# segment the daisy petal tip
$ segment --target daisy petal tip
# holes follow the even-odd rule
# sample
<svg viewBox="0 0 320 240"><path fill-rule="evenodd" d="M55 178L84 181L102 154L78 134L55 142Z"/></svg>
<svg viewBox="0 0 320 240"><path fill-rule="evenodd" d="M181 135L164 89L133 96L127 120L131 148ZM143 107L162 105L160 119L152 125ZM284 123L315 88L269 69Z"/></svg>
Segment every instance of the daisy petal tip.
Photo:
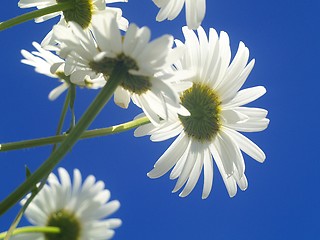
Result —
<svg viewBox="0 0 320 240"><path fill-rule="evenodd" d="M113 201L115 211L119 209L121 205L119 201L117 200L113 200L112 203Z"/></svg>
<svg viewBox="0 0 320 240"><path fill-rule="evenodd" d="M267 125L268 126L270 122L270 119L266 119Z"/></svg>
<svg viewBox="0 0 320 240"><path fill-rule="evenodd" d="M261 155L261 158L257 160L258 162L263 163L264 163L266 159L266 155L264 153L262 157Z"/></svg>
<svg viewBox="0 0 320 240"><path fill-rule="evenodd" d="M121 224L123 223L121 219L118 220L117 228L123 225Z"/></svg>
<svg viewBox="0 0 320 240"><path fill-rule="evenodd" d="M183 192L182 191L179 195L179 197L184 198L189 195Z"/></svg>
<svg viewBox="0 0 320 240"><path fill-rule="evenodd" d="M267 91L265 87L263 86L259 86L259 90L261 91L261 96L263 96Z"/></svg>
<svg viewBox="0 0 320 240"><path fill-rule="evenodd" d="M248 187L249 186L247 186L240 188L242 191L246 191Z"/></svg>
<svg viewBox="0 0 320 240"><path fill-rule="evenodd" d="M159 178L158 177L156 173L155 173L154 169L152 170L151 171L147 173L147 176L151 179Z"/></svg>
<svg viewBox="0 0 320 240"><path fill-rule="evenodd" d="M179 189L174 189L170 192L172 193L176 193L178 190Z"/></svg>
<svg viewBox="0 0 320 240"><path fill-rule="evenodd" d="M141 137L141 136L135 129L134 133L134 137Z"/></svg>
<svg viewBox="0 0 320 240"><path fill-rule="evenodd" d="M244 177L240 179L240 183L239 186L242 191L246 191L248 187L248 182L246 177L244 175Z"/></svg>
<svg viewBox="0 0 320 240"><path fill-rule="evenodd" d="M123 102L115 101L115 104L120 107L124 109L127 109L128 108L128 104L126 104Z"/></svg>
<svg viewBox="0 0 320 240"><path fill-rule="evenodd" d="M231 198L235 197L236 193L229 193L229 197Z"/></svg>
<svg viewBox="0 0 320 240"><path fill-rule="evenodd" d="M172 191L172 193L176 193L178 190L180 190L180 189L182 186L180 186L177 183ZM182 191L179 196L184 193ZM178 182L177 182L178 183Z"/></svg>
<svg viewBox="0 0 320 240"><path fill-rule="evenodd" d="M201 198L203 199L201 200L206 200L207 199L209 195L207 194L204 195L203 193Z"/></svg>
<svg viewBox="0 0 320 240"><path fill-rule="evenodd" d="M22 49L23 50L20 50L21 55L23 55L23 56L28 53L26 50Z"/></svg>

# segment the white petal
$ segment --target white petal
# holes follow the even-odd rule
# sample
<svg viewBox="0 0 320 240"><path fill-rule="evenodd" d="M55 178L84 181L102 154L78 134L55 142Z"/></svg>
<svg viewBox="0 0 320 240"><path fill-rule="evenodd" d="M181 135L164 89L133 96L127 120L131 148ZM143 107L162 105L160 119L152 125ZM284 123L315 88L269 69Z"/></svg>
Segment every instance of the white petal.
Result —
<svg viewBox="0 0 320 240"><path fill-rule="evenodd" d="M153 133L151 137L150 136L150 140L155 142L162 141L169 139L176 136L182 132L183 128L183 127L180 122L176 122L170 125L166 128L165 127L165 131L161 131Z"/></svg>
<svg viewBox="0 0 320 240"><path fill-rule="evenodd" d="M150 135L150 132L155 129L155 126L152 124L146 124L144 125L139 127L134 131L134 135L135 137L139 137L143 136Z"/></svg>
<svg viewBox="0 0 320 240"><path fill-rule="evenodd" d="M235 130L245 132L257 132L265 130L267 128L270 121L270 120L265 118L263 119L258 120L254 119L249 119L249 120L244 122L230 123L225 123L224 125Z"/></svg>
<svg viewBox="0 0 320 240"><path fill-rule="evenodd" d="M156 125L156 126L160 124L160 119L158 115L155 112L153 108L153 107L150 106L149 103L145 97L145 96L142 95L139 97L134 98L135 102L138 102L138 106L140 105L146 115L151 122L152 124Z"/></svg>
<svg viewBox="0 0 320 240"><path fill-rule="evenodd" d="M266 93L266 89L262 86L259 86L255 87L249 88L239 91L236 95L231 101L226 103L222 103L223 110L224 109L230 109L232 108L241 106L251 102L257 99Z"/></svg>
<svg viewBox="0 0 320 240"><path fill-rule="evenodd" d="M239 90L243 85L249 75L252 70L255 63L255 62L254 58L245 68L239 76L234 76L233 84L230 87L230 85L225 88L223 93L222 96L222 101L226 101L234 97Z"/></svg>
<svg viewBox="0 0 320 240"><path fill-rule="evenodd" d="M190 140L191 142L191 146L185 163L183 167L182 171L174 188L172 191L173 192L177 192L186 182L190 176L190 174L195 164L198 154L198 143L195 141Z"/></svg>
<svg viewBox="0 0 320 240"><path fill-rule="evenodd" d="M179 136L158 160L155 164L153 169L146 175L151 178L156 178L160 177L170 170L176 163L184 152L188 144L188 142L184 134L180 134Z"/></svg>
<svg viewBox="0 0 320 240"><path fill-rule="evenodd" d="M130 102L130 96L129 92L121 87L117 87L116 91L114 93L114 100L115 104L116 104L122 108L123 108L127 109Z"/></svg>
<svg viewBox="0 0 320 240"><path fill-rule="evenodd" d="M228 152L231 160L235 166L234 170L236 168L239 175L241 177L243 176L245 169L245 165L244 161L243 156L238 145L236 143L228 133L222 130L220 133L222 137L226 143L227 149L228 147Z"/></svg>
<svg viewBox="0 0 320 240"><path fill-rule="evenodd" d="M170 178L171 180L175 179L179 177L186 162L188 157L191 145L191 141L189 140L188 139L188 144L185 150L185 151L180 158L172 170L170 174Z"/></svg>
<svg viewBox="0 0 320 240"><path fill-rule="evenodd" d="M234 110L247 116L252 119L262 119L266 117L268 113L268 111L264 109L259 108L247 107L235 107Z"/></svg>
<svg viewBox="0 0 320 240"><path fill-rule="evenodd" d="M202 170L204 158L204 152L203 148L201 152L201 150L198 152L196 160L194 165L187 182L183 190L179 195L180 197L184 197L190 194L190 193L194 188L200 176Z"/></svg>
<svg viewBox="0 0 320 240"><path fill-rule="evenodd" d="M68 84L64 82L65 83L63 83L57 87L52 90L49 94L48 98L50 98L48 99L52 101L54 100L58 98L56 97L59 97L64 91L68 89L69 85Z"/></svg>
<svg viewBox="0 0 320 240"><path fill-rule="evenodd" d="M234 169L233 164L233 160L231 157L231 153L229 152L228 139L227 140L225 139L218 133L213 143L209 145L210 150L213 156L213 151L216 150L217 150L221 160L221 163L223 166L227 175L230 176L233 174Z"/></svg>
<svg viewBox="0 0 320 240"><path fill-rule="evenodd" d="M222 177L228 192L229 196L232 197L236 195L237 189L236 183L232 176L230 176L228 177L223 165L223 161L218 150L213 144L211 145L210 146L210 151L213 156L216 163L218 167L220 173Z"/></svg>
<svg viewBox="0 0 320 240"><path fill-rule="evenodd" d="M254 143L249 139L243 135L231 129L227 128L224 127L223 130L224 131L228 133L228 135L232 137L237 143L241 150L243 151L251 157L259 162L263 163L266 157L263 151Z"/></svg>
<svg viewBox="0 0 320 240"><path fill-rule="evenodd" d="M209 195L211 191L212 187L214 171L213 166L213 162L211 154L209 150L207 149L205 149L204 156L204 184L203 188L202 199L206 199Z"/></svg>

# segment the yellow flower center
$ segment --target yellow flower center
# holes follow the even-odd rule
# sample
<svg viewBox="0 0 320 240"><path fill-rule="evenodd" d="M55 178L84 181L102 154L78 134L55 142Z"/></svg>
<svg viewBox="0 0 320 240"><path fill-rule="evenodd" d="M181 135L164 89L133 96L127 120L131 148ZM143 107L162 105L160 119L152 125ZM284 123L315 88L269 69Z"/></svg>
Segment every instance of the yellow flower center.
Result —
<svg viewBox="0 0 320 240"><path fill-rule="evenodd" d="M63 13L64 17L67 22L72 21L73 21L77 23L84 29L88 27L91 22L93 10L93 7L92 0L55 0L58 2L56 3L68 2L72 2L73 8L63 11Z"/></svg>
<svg viewBox="0 0 320 240"><path fill-rule="evenodd" d="M111 58L105 57L99 61L95 62L95 61L89 63L89 66L97 73L103 73L107 78L111 75L114 68L117 64L121 64L123 67L123 71L126 72L125 77L122 81L120 85L125 89L132 93L138 94L138 95L142 94L146 92L150 89L152 85L149 77L130 74L128 70L140 70L135 60L123 54L119 54L116 58Z"/></svg>
<svg viewBox="0 0 320 240"><path fill-rule="evenodd" d="M80 240L81 230L81 225L77 218L71 213L62 209L62 210L56 212L52 214L51 215L48 220L47 225L48 226L50 226L59 227L61 231L59 234L54 234L46 233L45 235L45 239L48 240Z"/></svg>
<svg viewBox="0 0 320 240"><path fill-rule="evenodd" d="M220 108L221 102L218 96L214 90L204 84L194 83L192 87L185 91L183 93L181 97L181 104L188 109L191 115L189 116L178 116L184 128L185 133L190 137L199 141L202 142L212 141L216 136L219 130L221 125L220 120L220 114L221 110Z"/></svg>

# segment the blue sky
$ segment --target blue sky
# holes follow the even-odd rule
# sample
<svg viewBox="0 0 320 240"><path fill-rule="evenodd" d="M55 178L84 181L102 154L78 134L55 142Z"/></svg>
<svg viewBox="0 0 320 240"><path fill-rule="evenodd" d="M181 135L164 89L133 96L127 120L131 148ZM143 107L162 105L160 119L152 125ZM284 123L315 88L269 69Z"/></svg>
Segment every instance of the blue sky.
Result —
<svg viewBox="0 0 320 240"><path fill-rule="evenodd" d="M256 64L244 87L264 85L268 93L250 105L267 109L270 125L265 132L245 134L263 149L268 158L262 165L245 155L246 170L249 186L245 192L239 191L233 199L229 197L216 166L212 193L207 200L201 200L202 177L191 195L184 199L171 192L176 182L169 180L168 174L156 180L149 179L146 174L172 141L153 143L147 137L135 139L132 131L112 136L80 141L60 164L70 172L75 168L79 168L84 176L91 174L104 181L112 194L112 198L121 201L121 208L114 216L123 219L123 226L116 231L115 239L161 240L166 239L215 239L219 240L240 239L317 239L319 232L320 199L318 191L320 181L319 139L319 82L320 2L316 0L303 1L282 0L258 1L208 0L206 17L202 25L206 31L211 27L229 33L233 55L236 51L239 41L243 41L250 50L250 59L255 58ZM1 54L1 97L2 116L0 120L0 143L47 136L54 134L63 102L63 96L51 103L47 98L48 92L57 85L55 81L35 73L31 67L21 64L20 49L33 50L32 41L41 41L58 18L41 24L29 22L2 32L0 40ZM24 164L34 171L51 152L50 146L0 154L0 168L2 172L0 179L0 200L6 197L24 178ZM126 4L115 4L122 7L125 17L131 22L150 27L153 38L168 33L183 41L181 29L185 22L184 12L173 22L156 23L155 18L158 10L151 0L130 1ZM119 109L110 101L90 128L104 127L130 120L141 111L131 104L128 110ZM78 90L76 104L76 113L79 118L98 91ZM27 11L19 9L14 1L6 1L0 11L2 21ZM0 218L0 231L5 231L19 208L16 206ZM20 226L28 225L24 218Z"/></svg>

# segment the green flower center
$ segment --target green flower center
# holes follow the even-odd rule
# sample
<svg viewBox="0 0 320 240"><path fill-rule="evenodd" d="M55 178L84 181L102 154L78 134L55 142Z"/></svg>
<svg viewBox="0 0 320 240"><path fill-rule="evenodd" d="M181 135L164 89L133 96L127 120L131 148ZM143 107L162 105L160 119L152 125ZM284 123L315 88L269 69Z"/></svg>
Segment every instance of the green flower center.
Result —
<svg viewBox="0 0 320 240"><path fill-rule="evenodd" d="M56 0L57 3L68 2L72 2L72 8L64 11L63 12L64 17L67 22L72 21L76 22L77 23L84 29L86 29L89 25L91 23L93 8L92 0Z"/></svg>
<svg viewBox="0 0 320 240"><path fill-rule="evenodd" d="M64 210L60 210L52 214L49 218L46 226L50 226L59 227L61 231L59 234L52 234L46 233L45 235L45 239L48 240L80 240L81 226L78 220L74 215L74 214L68 212Z"/></svg>
<svg viewBox="0 0 320 240"><path fill-rule="evenodd" d="M98 62L93 61L88 64L96 73L103 73L107 78L111 75L114 68L117 64L122 64L124 73L126 71L125 77L122 81L120 85L125 89L131 92L139 95L145 93L150 89L152 85L149 77L143 76L134 75L129 73L129 70L140 70L135 60L123 54L119 54L116 58L111 58L105 57Z"/></svg>
<svg viewBox="0 0 320 240"><path fill-rule="evenodd" d="M188 109L191 115L189 116L178 116L184 128L185 133L190 137L199 141L202 142L212 141L215 137L221 126L220 121L220 106L221 102L217 94L211 88L207 86L202 84L194 83L192 87L187 90L183 92L181 99L181 104Z"/></svg>

